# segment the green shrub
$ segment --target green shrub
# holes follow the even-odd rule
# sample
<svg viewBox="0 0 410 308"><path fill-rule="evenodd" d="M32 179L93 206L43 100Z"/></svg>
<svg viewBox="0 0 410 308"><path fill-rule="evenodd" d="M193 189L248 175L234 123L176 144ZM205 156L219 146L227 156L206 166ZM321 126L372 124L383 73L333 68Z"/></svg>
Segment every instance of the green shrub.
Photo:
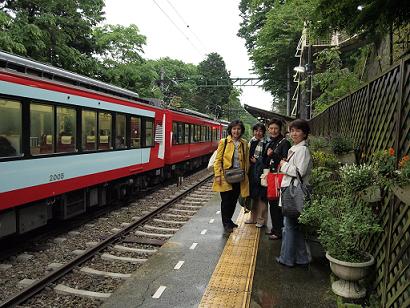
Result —
<svg viewBox="0 0 410 308"><path fill-rule="evenodd" d="M334 136L331 140L331 145L333 153L338 154L344 154L349 152L353 150L353 142L350 138L346 137L338 136Z"/></svg>

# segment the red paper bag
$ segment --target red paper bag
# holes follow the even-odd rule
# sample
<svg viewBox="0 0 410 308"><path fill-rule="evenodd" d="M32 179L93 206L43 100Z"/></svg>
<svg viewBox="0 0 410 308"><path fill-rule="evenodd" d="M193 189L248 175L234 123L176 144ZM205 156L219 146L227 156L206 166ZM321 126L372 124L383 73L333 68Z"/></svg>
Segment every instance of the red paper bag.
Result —
<svg viewBox="0 0 410 308"><path fill-rule="evenodd" d="M278 200L280 195L280 189L282 180L285 174L281 173L273 173L269 172L267 176L267 184L268 182L267 191L267 196L268 200Z"/></svg>

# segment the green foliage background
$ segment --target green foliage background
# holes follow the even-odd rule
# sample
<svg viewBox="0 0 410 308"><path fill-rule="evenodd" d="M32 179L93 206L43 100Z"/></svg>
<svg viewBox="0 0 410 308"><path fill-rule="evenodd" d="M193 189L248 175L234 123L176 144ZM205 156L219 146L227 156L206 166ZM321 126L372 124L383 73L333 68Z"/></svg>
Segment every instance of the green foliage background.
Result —
<svg viewBox="0 0 410 308"><path fill-rule="evenodd" d="M231 120L234 116L252 124L257 120L248 115L239 102L240 92L231 85L227 87L209 88L201 87L201 80L231 80L222 57L216 53L211 53L198 65L192 64L169 58L150 60L144 58L144 48L146 44L146 38L140 31L137 25L132 24L128 26L116 25L101 25L104 20L104 0L79 0L75 1L55 0L2 0L0 4L0 49L100 80L137 92L141 97L158 98L175 107L189 108L221 118Z"/></svg>

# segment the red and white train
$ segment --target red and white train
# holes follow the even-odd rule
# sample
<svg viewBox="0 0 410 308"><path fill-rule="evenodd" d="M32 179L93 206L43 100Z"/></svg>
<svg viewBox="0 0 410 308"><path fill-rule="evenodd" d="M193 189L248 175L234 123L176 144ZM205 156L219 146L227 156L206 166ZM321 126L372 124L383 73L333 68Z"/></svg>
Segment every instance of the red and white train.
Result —
<svg viewBox="0 0 410 308"><path fill-rule="evenodd" d="M6 53L0 52L0 237L15 233L23 233L44 225L51 219L66 219L86 212L88 208L105 205L113 199L122 198L172 176L197 167L207 162L225 131L226 124L214 120L209 116L188 110L176 110L160 108L139 97L136 93L66 71Z"/></svg>

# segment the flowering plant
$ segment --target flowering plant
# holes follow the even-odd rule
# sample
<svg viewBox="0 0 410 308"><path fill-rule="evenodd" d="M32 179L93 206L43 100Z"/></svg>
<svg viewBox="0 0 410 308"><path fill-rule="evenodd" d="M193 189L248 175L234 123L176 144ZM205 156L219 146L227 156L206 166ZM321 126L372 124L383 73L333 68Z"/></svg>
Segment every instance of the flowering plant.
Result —
<svg viewBox="0 0 410 308"><path fill-rule="evenodd" d="M398 172L399 182L401 184L409 184L410 182L410 159L408 155L406 155L400 160L399 164L399 168Z"/></svg>
<svg viewBox="0 0 410 308"><path fill-rule="evenodd" d="M359 165L354 164L350 165L345 165L340 168L339 171L342 181L348 189L352 192L359 192L366 188L375 184L375 171L373 165L363 164Z"/></svg>
<svg viewBox="0 0 410 308"><path fill-rule="evenodd" d="M378 151L373 154L371 158L373 167L376 173L377 177L377 182L382 186L390 186L397 177L396 166L396 159L395 152L393 148L389 148L389 150Z"/></svg>

